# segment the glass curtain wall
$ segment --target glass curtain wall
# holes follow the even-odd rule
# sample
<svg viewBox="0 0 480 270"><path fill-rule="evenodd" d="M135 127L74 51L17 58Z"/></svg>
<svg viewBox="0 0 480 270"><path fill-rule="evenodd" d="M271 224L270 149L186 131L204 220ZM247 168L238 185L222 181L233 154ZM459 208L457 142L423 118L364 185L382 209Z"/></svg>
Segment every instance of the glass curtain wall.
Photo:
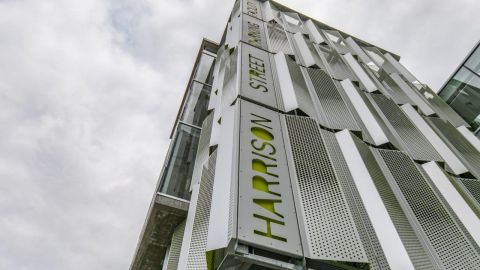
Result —
<svg viewBox="0 0 480 270"><path fill-rule="evenodd" d="M480 48L479 43L464 63L460 67L439 93L439 96L443 98L451 107L471 125L474 132L475 130L478 137L480 134Z"/></svg>
<svg viewBox="0 0 480 270"><path fill-rule="evenodd" d="M190 200L190 184L193 172L202 124L208 113L208 105L211 92L211 84L213 80L213 74L215 59L212 53L204 49L200 55L195 69L193 78L187 90L184 102L181 109L181 115L176 125L176 129L171 143L170 150L165 163L165 167L160 180L159 192L180 198Z"/></svg>

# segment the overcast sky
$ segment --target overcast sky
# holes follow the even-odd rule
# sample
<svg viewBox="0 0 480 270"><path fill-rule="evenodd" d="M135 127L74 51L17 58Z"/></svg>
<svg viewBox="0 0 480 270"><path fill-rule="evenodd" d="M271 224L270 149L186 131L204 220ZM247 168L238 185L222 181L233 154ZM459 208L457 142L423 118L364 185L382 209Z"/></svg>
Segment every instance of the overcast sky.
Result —
<svg viewBox="0 0 480 270"><path fill-rule="evenodd" d="M0 0L0 269L28 270L125 269L129 267L169 142L169 134L202 37L219 41L234 0L191 1L187 0L85 0L77 1L57 0ZM281 0L283 4L330 25L402 56L401 62L421 80L437 90L480 38L480 0L425 1L411 0L396 1L382 0Z"/></svg>

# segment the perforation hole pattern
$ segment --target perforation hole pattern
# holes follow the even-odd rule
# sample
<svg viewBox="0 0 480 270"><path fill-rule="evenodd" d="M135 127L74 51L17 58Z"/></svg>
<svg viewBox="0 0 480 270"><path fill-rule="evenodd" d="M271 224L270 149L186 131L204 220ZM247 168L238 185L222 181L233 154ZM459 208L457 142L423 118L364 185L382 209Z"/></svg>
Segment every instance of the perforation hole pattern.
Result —
<svg viewBox="0 0 480 270"><path fill-rule="evenodd" d="M367 261L366 256L353 220L328 157L316 122L312 119L306 117L286 116L287 126L298 180L301 202L304 214L307 238L312 255L317 258L348 261Z"/></svg>
<svg viewBox="0 0 480 270"><path fill-rule="evenodd" d="M329 75L322 70L308 68L307 70L317 96L324 114L322 117L328 123L327 127L333 129L340 129L359 130L359 128L348 108Z"/></svg>
<svg viewBox="0 0 480 270"><path fill-rule="evenodd" d="M270 43L270 49L269 47L270 52L275 53L282 52L289 55L294 55L293 49L291 47L288 40L286 33L281 25L273 21L267 23L268 36Z"/></svg>
<svg viewBox="0 0 480 270"><path fill-rule="evenodd" d="M178 265L181 249L183 238L185 226L185 221L178 225L173 234L172 237L169 254L167 266L166 270L176 270Z"/></svg>
<svg viewBox="0 0 480 270"><path fill-rule="evenodd" d="M477 202L479 205L480 203L480 181L475 179L458 178L459 181L464 185L466 189L470 194Z"/></svg>
<svg viewBox="0 0 480 270"><path fill-rule="evenodd" d="M383 203L386 208L389 215L410 258L416 270L417 269L432 269L433 267L431 262L412 226L409 222L393 191L390 187L382 171L369 147L358 138L354 137L354 141L363 159L372 178L376 188L379 193ZM376 149L372 149L372 151L377 151Z"/></svg>
<svg viewBox="0 0 480 270"><path fill-rule="evenodd" d="M321 133L324 140L327 151L331 159L333 167L337 174L340 183L345 194L353 216L360 237L367 255L371 270L388 270L390 268L381 247L372 225L354 182L340 148L336 139L334 133L325 130L321 130Z"/></svg>
<svg viewBox="0 0 480 270"><path fill-rule="evenodd" d="M379 150L382 157L414 214L428 238L435 251L446 269L478 269L480 265L480 256L471 245L465 236L461 231L440 201L436 196L413 162L408 156L401 152L388 150Z"/></svg>
<svg viewBox="0 0 480 270"><path fill-rule="evenodd" d="M207 239L209 222L211 202L215 169L216 156L217 152L213 152L208 161L208 168L204 167L200 184L197 205L195 213L192 234L186 269L189 270L202 270L207 269L206 256L206 243Z"/></svg>
<svg viewBox="0 0 480 270"><path fill-rule="evenodd" d="M439 118L433 117L426 117L427 120L436 128L437 132L443 135L448 141L452 148L459 152L463 158L469 171L478 178L480 177L480 152L476 150L476 149L454 126L447 122Z"/></svg>
<svg viewBox="0 0 480 270"><path fill-rule="evenodd" d="M403 145L411 155L413 159L419 160L430 161L434 160L437 161L443 160L430 143L425 137L408 118L398 106L393 101L382 95L378 94L370 94L370 95L393 128L392 132L396 132L403 142Z"/></svg>

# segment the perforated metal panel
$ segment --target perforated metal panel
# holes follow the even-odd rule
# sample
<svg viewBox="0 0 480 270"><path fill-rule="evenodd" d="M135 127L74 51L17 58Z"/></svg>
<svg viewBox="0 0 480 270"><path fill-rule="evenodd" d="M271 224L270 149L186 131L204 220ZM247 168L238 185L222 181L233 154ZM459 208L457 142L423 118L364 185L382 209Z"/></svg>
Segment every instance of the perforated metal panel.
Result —
<svg viewBox="0 0 480 270"><path fill-rule="evenodd" d="M342 35L337 31L333 30L322 30L322 31L327 38L327 39L332 47L336 49L340 54L352 53L352 51L348 46L343 39Z"/></svg>
<svg viewBox="0 0 480 270"><path fill-rule="evenodd" d="M322 121L322 125L332 129L339 129L360 130L353 116L344 101L338 90L329 75L322 70L318 69L307 68L308 74L318 98L319 103L320 117Z"/></svg>
<svg viewBox="0 0 480 270"><path fill-rule="evenodd" d="M294 55L294 52L291 46L287 37L287 35L282 26L274 21L272 21L267 23L267 29L269 41L269 51L273 53L283 52L284 54L293 55Z"/></svg>
<svg viewBox="0 0 480 270"><path fill-rule="evenodd" d="M280 85L279 77L275 63L274 55L269 53L271 66L272 72L273 82L274 86L277 91L275 91L276 96L277 100L278 108L280 111L285 111L284 105L284 101L282 95L282 93Z"/></svg>
<svg viewBox="0 0 480 270"><path fill-rule="evenodd" d="M325 45L315 45L318 49L317 51L323 55L328 65L326 65L333 78L339 80L350 79L356 81L357 79L343 61L339 54L330 47Z"/></svg>
<svg viewBox="0 0 480 270"><path fill-rule="evenodd" d="M427 123L428 121L438 134L444 138L446 143L450 146L452 150L457 151L458 157L464 164L471 173L478 179L480 179L480 152L451 124L439 118L433 117L426 117Z"/></svg>
<svg viewBox="0 0 480 270"><path fill-rule="evenodd" d="M459 180L471 196L479 205L480 207L480 181L476 179L458 178L457 177L458 182Z"/></svg>
<svg viewBox="0 0 480 270"><path fill-rule="evenodd" d="M409 222L406 215L389 184L371 151L378 151L375 149L369 147L358 138L354 138L355 143L370 174L374 182L376 188L379 194L401 240L412 262L416 269L433 269L432 263L420 240L415 232L415 228Z"/></svg>
<svg viewBox="0 0 480 270"><path fill-rule="evenodd" d="M383 95L379 94L371 94L369 95L377 106L380 114L383 114L383 119L390 128L390 132L397 136L401 144L401 148L409 153L413 159L419 160L430 161L434 160L439 161L443 160L427 139L425 137L408 118L400 108L394 102Z"/></svg>
<svg viewBox="0 0 480 270"><path fill-rule="evenodd" d="M301 70L299 66L291 59L286 55L286 61L292 82L298 106L301 110L313 118L317 118L317 113L311 97Z"/></svg>
<svg viewBox="0 0 480 270"><path fill-rule="evenodd" d="M172 236L172 239L169 251L168 262L167 260L166 270L177 270L178 263L180 255L182 243L182 240L184 235L185 225L185 221L180 224L177 227L174 232Z"/></svg>
<svg viewBox="0 0 480 270"><path fill-rule="evenodd" d="M190 190L192 189L193 185L197 184L201 179L201 173L203 169L203 164L208 160L209 154L209 147L212 128L213 120L214 113L212 111L205 119L203 122L201 131L196 155L195 159L195 163L192 175L192 180L190 186Z"/></svg>
<svg viewBox="0 0 480 270"><path fill-rule="evenodd" d="M404 197L443 265L447 269L477 269L480 264L480 256L469 242L467 238L449 213L418 170L412 160L405 154L399 151L385 150L378 150L390 172L394 178Z"/></svg>
<svg viewBox="0 0 480 270"><path fill-rule="evenodd" d="M382 83L384 87L384 88L392 98L397 104L402 104L411 103L410 99L407 96L401 89L390 77L384 70L381 70L379 79Z"/></svg>
<svg viewBox="0 0 480 270"><path fill-rule="evenodd" d="M287 27L287 31L294 33L301 32L299 33L307 34L307 33L303 28L303 24L297 13L293 12L282 12L284 22Z"/></svg>
<svg viewBox="0 0 480 270"><path fill-rule="evenodd" d="M356 225L357 230L364 247L370 266L370 270L386 270L390 268L381 247L372 225L349 170L340 148L334 134L330 132L321 129L321 133L324 140L327 151L340 184L344 193Z"/></svg>
<svg viewBox="0 0 480 270"><path fill-rule="evenodd" d="M204 166L202 173L202 178L200 185L197 205L194 220L190 246L188 256L186 270L202 270L207 269L206 256L206 244L208 231L210 211L214 176L215 172L216 152L213 152L208 161L208 166Z"/></svg>
<svg viewBox="0 0 480 270"><path fill-rule="evenodd" d="M477 232L480 227L479 223L480 221L477 217L469 215L473 213L467 208L462 208L461 204L468 207L468 203L465 204L465 201L455 202L450 191L444 189L445 187L443 183L439 185L439 180L445 180L452 183L456 180L452 176L446 175L448 179L443 179L440 175L440 179L432 179L436 176L434 174L430 175L426 171L424 165L428 168L428 164L424 164L423 166L419 164L415 164L418 169L423 175L427 181L431 188L436 194L438 199L439 199L454 221L479 255L480 253L480 247L475 239L479 239ZM473 219L477 219L477 222L472 223ZM442 192L439 187L440 187L444 190ZM472 233L477 234L477 235L472 235ZM432 173L431 169L428 170ZM452 203L456 203L455 205ZM466 228L470 228L470 230ZM461 222L464 221L465 223Z"/></svg>
<svg viewBox="0 0 480 270"><path fill-rule="evenodd" d="M347 203L329 159L317 124L314 120L306 117L286 116L286 121L298 182L301 205L308 243L312 258L348 261L366 262L367 258Z"/></svg>
<svg viewBox="0 0 480 270"><path fill-rule="evenodd" d="M453 126L458 127L463 125L465 126L469 126L464 119L459 116L457 112L456 112L441 98L432 90L429 87L425 86L418 90L427 100L434 111L441 117L449 121Z"/></svg>

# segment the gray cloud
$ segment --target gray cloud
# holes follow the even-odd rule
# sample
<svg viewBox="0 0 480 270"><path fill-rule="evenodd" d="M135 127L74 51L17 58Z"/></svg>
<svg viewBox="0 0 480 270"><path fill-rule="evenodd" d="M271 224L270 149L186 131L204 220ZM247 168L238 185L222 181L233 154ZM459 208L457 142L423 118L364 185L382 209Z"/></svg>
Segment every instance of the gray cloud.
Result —
<svg viewBox="0 0 480 270"><path fill-rule="evenodd" d="M168 138L201 38L220 40L233 1L145 1L123 0L44 1L25 0L21 1L0 1L0 124L0 269L128 269L168 144ZM477 1L395 1L291 0L281 2L308 15L401 55L404 63L422 80L438 88L480 36L476 12L480 7Z"/></svg>

